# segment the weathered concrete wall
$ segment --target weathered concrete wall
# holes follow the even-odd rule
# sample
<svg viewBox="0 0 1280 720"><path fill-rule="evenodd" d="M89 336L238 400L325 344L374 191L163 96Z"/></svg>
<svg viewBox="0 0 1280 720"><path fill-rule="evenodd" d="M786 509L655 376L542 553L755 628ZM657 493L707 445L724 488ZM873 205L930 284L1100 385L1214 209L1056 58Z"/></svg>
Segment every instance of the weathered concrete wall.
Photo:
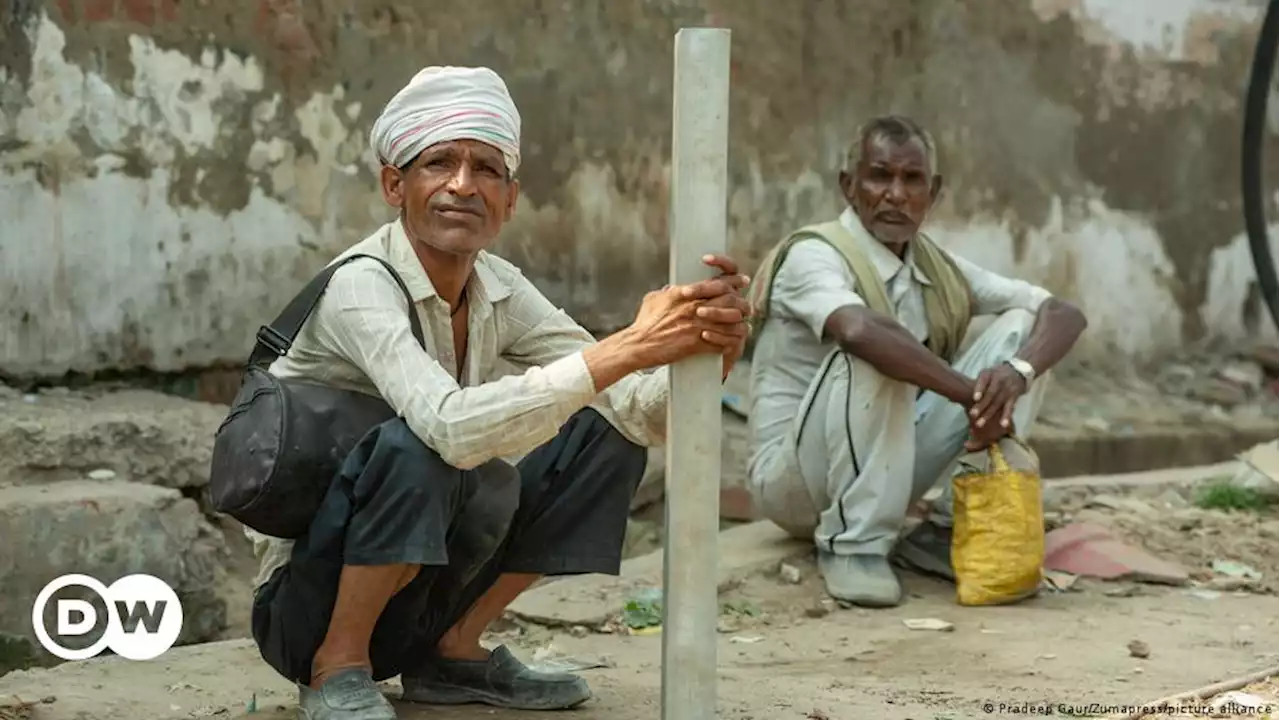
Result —
<svg viewBox="0 0 1280 720"><path fill-rule="evenodd" d="M890 110L912 113L937 131L949 191L934 220L943 242L992 268L1022 274L1081 301L1093 319L1087 349L1146 357L1209 335L1231 338L1249 332L1248 296L1253 273L1242 232L1238 182L1240 103L1260 16L1261 0L974 0L970 2L689 0L476 3L312 0L4 0L0 10L0 373L27 375L137 368L174 370L242 360L256 326L269 318L319 265L390 216L376 193L366 131L387 98L425 63L489 64L506 77L525 117L524 203L497 248L589 327L604 330L627 322L642 292L665 279L672 37L680 26L715 22L734 29L731 135L731 244L750 266L787 229L838 210L833 170L860 117Z"/></svg>

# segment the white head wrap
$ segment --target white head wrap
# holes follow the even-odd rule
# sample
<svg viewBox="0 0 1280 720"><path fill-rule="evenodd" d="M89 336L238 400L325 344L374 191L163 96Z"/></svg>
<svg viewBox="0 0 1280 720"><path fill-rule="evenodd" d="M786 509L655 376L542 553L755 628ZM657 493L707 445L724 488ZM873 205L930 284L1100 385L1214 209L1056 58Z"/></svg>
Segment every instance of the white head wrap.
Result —
<svg viewBox="0 0 1280 720"><path fill-rule="evenodd" d="M379 161L400 168L428 147L441 142L465 139L480 141L493 146L503 153L508 170L513 176L519 167L521 119L504 81L492 69L446 66L433 66L421 70L388 103L370 131L370 143Z"/></svg>

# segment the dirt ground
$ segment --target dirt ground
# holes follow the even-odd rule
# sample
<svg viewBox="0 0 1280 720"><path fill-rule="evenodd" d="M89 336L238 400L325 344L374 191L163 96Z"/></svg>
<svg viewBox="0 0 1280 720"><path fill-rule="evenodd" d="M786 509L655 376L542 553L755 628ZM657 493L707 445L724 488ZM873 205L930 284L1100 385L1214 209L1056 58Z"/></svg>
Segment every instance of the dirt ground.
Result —
<svg viewBox="0 0 1280 720"><path fill-rule="evenodd" d="M845 609L826 600L814 563L808 559L788 561L799 573L798 583L781 576L776 565L744 578L721 594L725 609L717 632L719 717L747 720L842 720L848 718L935 720L1028 716L1047 706L1095 717L1280 664L1277 618L1277 519L1275 512L1206 510L1194 506L1198 484L1159 483L1135 487L1092 485L1054 489L1046 503L1049 528L1073 521L1095 522L1112 528L1129 541L1188 568L1194 581L1185 587L1078 580L1064 593L1048 593L1020 605L998 608L963 608L954 603L950 584L903 573L909 599L900 607L887 610ZM248 582L255 565L234 526L227 531L236 557L231 569L228 642L175 649L158 664L106 660L67 665L50 671L17 672L0 679L0 698L55 699L10 716L23 720L174 720L203 717L254 720L293 718L294 692L260 661L248 637ZM598 666L583 670L597 696L570 717L630 720L660 716L662 635L606 634L510 621L490 641L510 644L524 659ZM403 706L401 718L513 718L525 715L479 707L441 709ZM1212 564L1225 561L1258 573L1247 583L1215 573ZM950 631L910 630L904 619L941 619L953 625ZM1274 683L1243 690L1276 706ZM1147 658L1132 657L1130 643L1146 645Z"/></svg>
<svg viewBox="0 0 1280 720"><path fill-rule="evenodd" d="M1233 677L1277 667L1280 662L1280 630L1277 626L1277 519L1274 512L1201 510L1193 505L1200 482L1124 486L1083 485L1054 490L1046 503L1050 526L1078 519L1100 523L1191 570L1193 582L1183 587L1078 579L1064 592L1050 592L1013 607L968 608L955 605L951 584L903 572L908 598L901 607L884 610L842 608L826 599L814 562L805 556L749 574L722 591L722 614L717 628L719 717L743 720L841 720L853 718L943 720L1047 714L1099 717ZM174 650L156 664L104 660L66 665L51 671L17 672L0 679L0 709L6 697L36 703L10 717L25 720L171 720L206 717L247 720L281 720L294 717L294 691L262 663L249 640L241 639ZM506 643L527 661L582 667L596 697L568 716L585 719L636 720L660 716L662 634L601 633L581 628L551 628L509 619L489 637L490 643ZM514 718L529 715L481 707L429 708L402 705L401 718ZM1244 696L1219 694L1220 702L1244 699L1270 704L1251 716L1264 717L1277 706L1276 684L1272 679L1241 688ZM1212 563L1226 560L1258 572L1254 581L1224 585ZM948 630L912 630L903 621L934 618L951 624ZM1201 713L1150 717L1210 717L1207 701L1186 701ZM245 637L245 625L238 624L231 636ZM399 687L390 681L386 692L396 698Z"/></svg>
<svg viewBox="0 0 1280 720"><path fill-rule="evenodd" d="M907 575L908 601L890 610L841 609L824 602L820 579L812 562L800 560L800 583L792 584L770 570L748 578L724 596L727 608L718 636L718 716L743 720L869 718L931 720L1026 716L1028 706L1067 706L1102 710L1149 701L1229 677L1278 665L1276 597L1249 593L1227 594L1208 599L1181 588L1145 587L1136 594L1116 593L1113 585L1080 581L1070 592L1047 594L1015 607L963 608L953 602L949 584ZM0 680L0 697L57 698L31 708L31 720L161 720L208 717L272 720L292 717L293 691L261 663L248 640L177 649L156 663L93 661L42 672L19 672ZM524 659L604 665L584 671L597 696L570 717L629 720L660 716L661 635L632 636L558 631L520 624L495 634L492 641L509 643ZM442 709L402 706L401 718L514 718L526 715L475 707ZM937 618L954 624L948 632L907 629L903 619ZM1148 658L1132 657L1128 645L1136 639L1149 647ZM256 697L257 713L246 712Z"/></svg>
<svg viewBox="0 0 1280 720"><path fill-rule="evenodd" d="M1195 507L1195 486L1166 484L1135 488L1085 486L1054 492L1046 510L1049 529L1076 520L1111 526L1128 541L1188 568L1194 581L1185 588L1078 580L1066 592L1049 592L1014 607L966 608L955 605L950 584L904 574L909 599L899 608L876 611L839 607L826 600L812 560L791 561L799 578L781 576L776 565L743 578L723 593L725 608L717 631L719 717L743 720L843 720L853 718L936 720L1057 714L1095 716L1280 664L1276 590L1279 585L1276 510L1221 512ZM229 625L220 642L176 649L152 664L104 659L0 676L0 720L177 720L191 718L274 720L293 717L294 691L262 663L248 638L249 580L257 566L237 525L223 526L231 553L226 591ZM1146 379L1071 370L1052 387L1044 423L1122 434L1140 426L1183 423L1197 417L1214 424L1276 415L1274 368L1259 376L1248 362L1213 369L1188 359ZM560 629L510 621L490 639L510 644L526 661L581 664L597 696L569 717L632 720L660 716L662 637ZM40 434L15 432L9 459L23 463L13 468L48 482L108 464L106 453L138 445L154 452L133 453L120 472L144 478L176 457L195 468L203 462L202 450L164 433L177 425L166 417L143 424L114 427L98 443L71 442L85 433L41 420ZM524 715L485 708L404 708L401 718L516 718ZM651 548L662 536L640 516L635 549ZM948 621L949 631L911 630L902 621L927 618ZM1276 685L1273 679L1242 689L1276 706ZM1215 564L1249 572L1244 580L1215 571ZM1149 651L1135 658L1131 645ZM66 437L65 448L49 440Z"/></svg>

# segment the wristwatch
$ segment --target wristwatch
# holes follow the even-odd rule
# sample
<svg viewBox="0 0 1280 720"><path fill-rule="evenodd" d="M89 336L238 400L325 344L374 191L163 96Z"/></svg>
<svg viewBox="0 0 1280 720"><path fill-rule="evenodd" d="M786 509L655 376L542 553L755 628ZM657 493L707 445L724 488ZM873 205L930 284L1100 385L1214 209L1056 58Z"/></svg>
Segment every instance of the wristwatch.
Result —
<svg viewBox="0 0 1280 720"><path fill-rule="evenodd" d="M1036 372L1033 366L1026 361L1019 358L1012 358L1005 361L1009 365L1024 378L1029 388L1036 376Z"/></svg>

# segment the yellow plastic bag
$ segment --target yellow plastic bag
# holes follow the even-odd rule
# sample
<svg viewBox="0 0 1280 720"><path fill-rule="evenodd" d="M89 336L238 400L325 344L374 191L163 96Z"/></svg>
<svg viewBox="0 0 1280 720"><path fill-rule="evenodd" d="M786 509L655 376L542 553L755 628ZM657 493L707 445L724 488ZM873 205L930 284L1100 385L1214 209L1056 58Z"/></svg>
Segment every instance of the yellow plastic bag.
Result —
<svg viewBox="0 0 1280 720"><path fill-rule="evenodd" d="M1013 603L1034 595L1041 584L1044 555L1044 525L1038 462L1034 452L1017 438L1005 438L988 450L985 466L966 465L952 480L954 525L951 555L956 578L957 602L961 605L995 605Z"/></svg>

